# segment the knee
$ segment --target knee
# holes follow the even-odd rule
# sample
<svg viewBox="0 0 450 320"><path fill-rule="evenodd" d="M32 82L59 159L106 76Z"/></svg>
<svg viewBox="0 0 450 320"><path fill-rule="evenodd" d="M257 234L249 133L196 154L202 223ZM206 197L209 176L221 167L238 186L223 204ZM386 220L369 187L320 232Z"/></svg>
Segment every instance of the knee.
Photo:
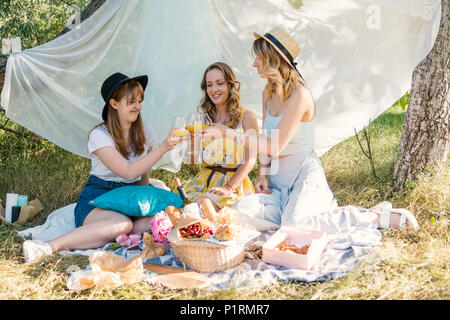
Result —
<svg viewBox="0 0 450 320"><path fill-rule="evenodd" d="M131 232L133 228L133 221L130 219L128 218L121 221L117 221L114 225L114 232L115 236L117 236L124 233L127 234L131 233Z"/></svg>
<svg viewBox="0 0 450 320"><path fill-rule="evenodd" d="M197 197L197 198L193 200L193 202L199 204L200 206L200 202L201 203L203 199L207 199L211 200L211 199L205 196L201 196Z"/></svg>

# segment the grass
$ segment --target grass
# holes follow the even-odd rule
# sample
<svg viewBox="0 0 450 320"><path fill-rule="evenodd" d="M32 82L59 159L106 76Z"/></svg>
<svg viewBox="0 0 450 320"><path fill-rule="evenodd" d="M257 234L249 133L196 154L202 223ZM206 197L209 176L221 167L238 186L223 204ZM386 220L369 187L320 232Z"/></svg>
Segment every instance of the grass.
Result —
<svg viewBox="0 0 450 320"><path fill-rule="evenodd" d="M69 153L45 141L34 142L0 130L0 197L4 202L7 191L26 194L32 199L38 198L44 204L44 210L32 221L20 226L0 225L0 299L227 299L432 299L445 300L450 298L450 264L448 215L450 200L450 172L448 164L439 176L424 175L400 193L393 193L392 186L393 167L400 138L404 112L400 107L392 107L372 123L372 144L377 180L372 176L368 159L362 153L355 137L351 137L334 147L321 157L329 184L340 204L368 207L385 200L391 201L395 207L409 208L416 215L421 227L419 231L383 230L383 245L376 253L365 256L351 273L344 277L319 283L276 283L258 290L250 289L240 290L232 288L215 291L194 289L186 290L168 290L155 285L139 284L114 290L74 292L67 290L68 268L74 265L84 269L88 262L87 257L77 256L63 257L56 254L31 265L24 265L22 261L22 237L17 236L17 231L44 223L48 214L65 205L75 202L86 180L90 167L89 161ZM169 187L174 188L174 174L161 170L152 171L151 177L163 180ZM178 175L184 183L197 172L198 167L183 166ZM256 171L250 175L254 181Z"/></svg>

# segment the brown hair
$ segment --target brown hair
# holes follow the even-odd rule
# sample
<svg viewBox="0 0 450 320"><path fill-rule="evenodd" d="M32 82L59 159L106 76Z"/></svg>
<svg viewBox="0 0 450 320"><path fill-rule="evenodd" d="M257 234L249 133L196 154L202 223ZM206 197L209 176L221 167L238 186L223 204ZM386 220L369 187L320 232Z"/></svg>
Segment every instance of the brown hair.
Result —
<svg viewBox="0 0 450 320"><path fill-rule="evenodd" d="M95 128L103 124L105 124L109 132L112 137L117 148L121 155L128 159L130 155L130 148L137 155L141 155L145 150L144 146L146 142L146 138L141 114L139 112L137 119L132 124L129 130L130 140L130 144L123 138L122 131L117 111L112 106L108 100L107 105L108 110L106 122L101 123L94 127ZM112 94L111 99L119 101L125 98L132 99L140 98L141 101L144 100L144 91L142 86L138 81L132 80L126 82L118 87Z"/></svg>
<svg viewBox="0 0 450 320"><path fill-rule="evenodd" d="M299 84L305 85L297 71L274 49L272 45L262 38L258 38L253 43L253 52L260 60L265 73L267 74L268 80L264 90L264 95L267 101L274 93L279 97L281 101L285 101Z"/></svg>
<svg viewBox="0 0 450 320"><path fill-rule="evenodd" d="M229 66L222 62L216 62L208 67L205 71L203 77L200 87L204 94L200 104L199 109L206 117L209 122L213 123L216 115L216 108L214 104L211 100L207 92L206 81L206 76L209 71L216 69L223 72L226 82L228 83L229 95L227 103L227 111L230 116L230 121L224 124L231 128L236 128L240 122L243 109L240 104L240 82L236 80L235 74Z"/></svg>

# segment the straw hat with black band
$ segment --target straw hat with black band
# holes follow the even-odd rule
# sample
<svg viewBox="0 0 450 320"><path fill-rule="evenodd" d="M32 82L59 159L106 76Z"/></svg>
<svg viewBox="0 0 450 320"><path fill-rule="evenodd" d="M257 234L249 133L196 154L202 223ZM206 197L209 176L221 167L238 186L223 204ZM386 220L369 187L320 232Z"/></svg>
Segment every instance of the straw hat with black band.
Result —
<svg viewBox="0 0 450 320"><path fill-rule="evenodd" d="M254 31L254 35L256 39L262 38L274 47L274 48L289 65L296 70L304 82L304 80L302 76L296 67L297 63L293 60L300 54L301 49L297 43L289 34L279 27L275 27L269 32L264 34L263 36L255 32Z"/></svg>
<svg viewBox="0 0 450 320"><path fill-rule="evenodd" d="M133 78L129 78L129 77L121 73L115 73L108 77L103 83L101 89L101 94L105 102L105 106L103 107L102 114L102 118L106 123L107 116L108 104L115 90L121 85L129 81L135 80L139 82L142 86L144 92L148 83L148 76L146 75L138 76Z"/></svg>

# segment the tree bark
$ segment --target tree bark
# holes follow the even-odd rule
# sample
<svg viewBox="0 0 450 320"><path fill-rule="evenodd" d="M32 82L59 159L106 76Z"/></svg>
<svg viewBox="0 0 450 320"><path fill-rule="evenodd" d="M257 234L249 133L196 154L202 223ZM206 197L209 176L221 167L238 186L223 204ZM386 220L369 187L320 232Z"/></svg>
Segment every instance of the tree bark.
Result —
<svg viewBox="0 0 450 320"><path fill-rule="evenodd" d="M401 140L394 169L394 190L398 191L406 187L408 182L417 180L419 174L425 171L434 174L439 172L446 163L449 150L449 104L450 96L449 87L450 73L449 69L450 61L450 0L443 0L440 27L434 46L427 56L413 71L410 99L403 125Z"/></svg>
<svg viewBox="0 0 450 320"><path fill-rule="evenodd" d="M91 2L82 9L81 14L81 21L83 21L89 17L100 7L104 4L106 0L91 0ZM4 84L4 80L7 62L8 57L4 55L0 55L0 93L2 89ZM72 30L66 27L54 38L56 38Z"/></svg>

